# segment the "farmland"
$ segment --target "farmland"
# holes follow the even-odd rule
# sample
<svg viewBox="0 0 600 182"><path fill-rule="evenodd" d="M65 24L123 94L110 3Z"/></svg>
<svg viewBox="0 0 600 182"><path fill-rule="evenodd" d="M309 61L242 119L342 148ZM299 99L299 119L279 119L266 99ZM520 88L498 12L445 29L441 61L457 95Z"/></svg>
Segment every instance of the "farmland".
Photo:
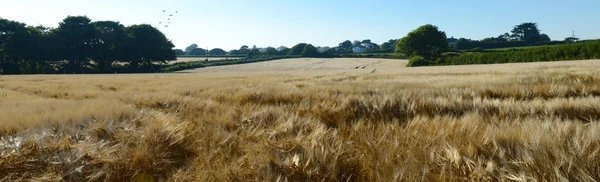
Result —
<svg viewBox="0 0 600 182"><path fill-rule="evenodd" d="M600 106L599 60L482 65L438 66L409 68L406 60L347 58L335 59L296 58L239 65L210 67L167 74L47 75L13 75L0 77L0 175L0 181L40 180L94 181L161 180L184 181L407 181L505 181L509 180L572 181L600 181L598 164L600 160Z"/></svg>
<svg viewBox="0 0 600 182"><path fill-rule="evenodd" d="M182 62L188 62L199 61L203 61L207 59L208 59L208 61L222 60L231 59L241 59L241 57L205 57L179 57L174 61L170 61L169 64L172 64Z"/></svg>

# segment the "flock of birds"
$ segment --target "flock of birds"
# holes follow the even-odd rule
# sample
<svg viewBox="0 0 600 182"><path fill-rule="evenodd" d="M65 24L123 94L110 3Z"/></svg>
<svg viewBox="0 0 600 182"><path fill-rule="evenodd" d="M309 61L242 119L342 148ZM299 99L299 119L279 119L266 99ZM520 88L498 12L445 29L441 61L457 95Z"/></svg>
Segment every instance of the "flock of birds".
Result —
<svg viewBox="0 0 600 182"><path fill-rule="evenodd" d="M169 27L169 26L171 23L171 18L173 18L173 16L179 12L177 11L176 10L174 14L173 13L168 15L167 20L165 22L166 26L165 24L164 27ZM167 10L162 10L163 13L167 13ZM159 25L162 25L163 22L162 21L157 23L159 23Z"/></svg>

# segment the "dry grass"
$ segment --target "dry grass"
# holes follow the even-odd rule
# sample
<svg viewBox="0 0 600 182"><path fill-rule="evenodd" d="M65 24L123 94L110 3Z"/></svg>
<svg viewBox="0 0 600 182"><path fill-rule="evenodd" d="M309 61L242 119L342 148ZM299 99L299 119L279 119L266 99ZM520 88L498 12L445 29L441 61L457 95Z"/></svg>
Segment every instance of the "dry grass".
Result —
<svg viewBox="0 0 600 182"><path fill-rule="evenodd" d="M320 59L302 60L296 59L236 66L197 69L194 74L85 75L27 76L0 76L0 175L1 181L297 181L600 181L600 77L598 61L414 68L402 68L402 64L388 60L346 60L354 63ZM299 67L292 70L282 66L286 62ZM354 69L361 65L368 65L363 69Z"/></svg>

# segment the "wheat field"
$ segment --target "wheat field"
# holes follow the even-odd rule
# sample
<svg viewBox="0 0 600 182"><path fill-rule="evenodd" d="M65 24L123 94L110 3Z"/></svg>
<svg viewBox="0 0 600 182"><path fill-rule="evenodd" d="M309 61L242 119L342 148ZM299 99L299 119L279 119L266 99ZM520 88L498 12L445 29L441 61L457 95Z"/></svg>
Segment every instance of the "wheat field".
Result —
<svg viewBox="0 0 600 182"><path fill-rule="evenodd" d="M407 68L403 60L363 59L309 59L299 58L241 65L211 67L169 74L77 75L56 75L0 76L0 175L0 181L600 181L600 77L599 60L536 63Z"/></svg>

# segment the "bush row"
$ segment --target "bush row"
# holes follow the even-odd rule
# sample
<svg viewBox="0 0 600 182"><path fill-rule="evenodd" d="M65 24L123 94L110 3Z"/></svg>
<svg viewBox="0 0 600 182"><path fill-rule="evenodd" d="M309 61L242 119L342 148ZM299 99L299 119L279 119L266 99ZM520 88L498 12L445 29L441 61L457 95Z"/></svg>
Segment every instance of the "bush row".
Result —
<svg viewBox="0 0 600 182"><path fill-rule="evenodd" d="M504 63L529 62L552 61L572 60L593 59L600 59L600 40L595 40L570 44L532 48L528 49L512 50L497 52L468 53L455 56L443 56L439 58L425 60L419 57L413 58L409 61L409 66L445 65L485 64Z"/></svg>

